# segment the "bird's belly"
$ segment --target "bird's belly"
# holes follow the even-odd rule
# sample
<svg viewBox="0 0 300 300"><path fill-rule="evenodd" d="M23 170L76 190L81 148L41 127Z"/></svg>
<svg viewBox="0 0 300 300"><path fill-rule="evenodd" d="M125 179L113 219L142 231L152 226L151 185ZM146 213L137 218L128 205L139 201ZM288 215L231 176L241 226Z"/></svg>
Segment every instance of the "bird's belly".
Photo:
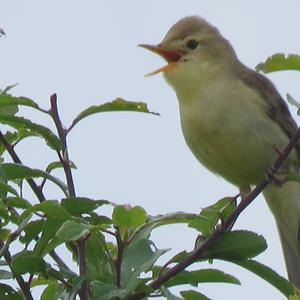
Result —
<svg viewBox="0 0 300 300"><path fill-rule="evenodd" d="M221 111L216 109L210 105L208 109L203 109L195 110L187 109L181 110L181 123L184 136L188 145L195 156L205 167L221 176L235 185L242 189L258 183L264 176L266 168L272 165L278 155L276 149L282 149L286 144L288 139L277 123L272 120L254 107L243 107L243 105L225 108Z"/></svg>

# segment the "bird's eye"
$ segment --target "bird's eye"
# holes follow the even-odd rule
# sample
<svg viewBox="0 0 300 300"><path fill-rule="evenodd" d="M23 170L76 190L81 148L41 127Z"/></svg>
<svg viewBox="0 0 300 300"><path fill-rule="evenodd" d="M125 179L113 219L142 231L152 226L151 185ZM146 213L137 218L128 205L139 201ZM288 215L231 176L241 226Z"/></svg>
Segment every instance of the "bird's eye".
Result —
<svg viewBox="0 0 300 300"><path fill-rule="evenodd" d="M192 39L188 41L186 45L187 47L188 48L192 50L196 49L199 43L199 42L193 39Z"/></svg>

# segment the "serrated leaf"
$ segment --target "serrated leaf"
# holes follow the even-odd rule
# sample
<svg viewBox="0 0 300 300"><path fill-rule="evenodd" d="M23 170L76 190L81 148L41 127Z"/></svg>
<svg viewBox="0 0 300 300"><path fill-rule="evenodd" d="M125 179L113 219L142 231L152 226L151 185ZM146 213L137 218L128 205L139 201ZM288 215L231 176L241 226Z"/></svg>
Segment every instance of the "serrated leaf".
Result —
<svg viewBox="0 0 300 300"><path fill-rule="evenodd" d="M21 117L14 116L1 113L0 114L0 123L2 123L8 125L17 129L23 129L29 130L42 137L45 139L47 144L53 149L57 151L59 151L62 149L62 145L60 140L51 130L44 126L39 124L34 123L28 119Z"/></svg>
<svg viewBox="0 0 300 300"><path fill-rule="evenodd" d="M3 107L13 105L19 105L26 106L38 109L40 109L37 103L30 99L25 97L16 97L11 95L7 93L10 89L16 86L17 85L13 85L8 87L0 94L0 107Z"/></svg>
<svg viewBox="0 0 300 300"><path fill-rule="evenodd" d="M86 109L79 114L74 120L72 124L71 128L75 126L77 123L88 116L98 113L105 112L122 111L126 111L139 112L148 113L156 115L160 115L158 113L152 112L148 110L147 104L142 102L138 102L128 101L121 98L118 98L110 102L95 106L91 106Z"/></svg>
<svg viewBox="0 0 300 300"><path fill-rule="evenodd" d="M12 271L16 274L24 274L28 273L31 274L40 273L44 273L46 269L46 264L42 257L38 255L33 251L29 251L28 250L21 252L13 256L11 263L11 267Z"/></svg>
<svg viewBox="0 0 300 300"><path fill-rule="evenodd" d="M42 202L33 206L33 207L29 209L32 211L41 211L45 213L49 216L55 218L66 220L68 220L72 218L72 216L62 207L58 201L54 200L46 200Z"/></svg>
<svg viewBox="0 0 300 300"><path fill-rule="evenodd" d="M222 259L235 259L235 260L252 258L258 255L264 251L267 247L266 241L262 236L257 234L253 232L247 231L238 230L236 231L224 232L204 254L205 257L211 259L217 258Z"/></svg>
<svg viewBox="0 0 300 300"><path fill-rule="evenodd" d="M278 53L271 56L263 63L261 63L256 66L256 70L259 71L263 71L261 72L268 73L277 71L288 70L300 70L300 56L295 54L292 54L286 55L282 53Z"/></svg>
<svg viewBox="0 0 300 300"><path fill-rule="evenodd" d="M0 113L12 115L15 115L18 111L18 107L16 102L12 99L13 97L8 94L6 94L6 91L2 91L4 92L0 93ZM7 88L6 89L7 91Z"/></svg>
<svg viewBox="0 0 300 300"><path fill-rule="evenodd" d="M75 241L84 236L88 233L91 228L92 227L86 224L76 222L72 220L71 220L69 221L64 222L57 232L56 237L63 241L67 242L71 241Z"/></svg>
<svg viewBox="0 0 300 300"><path fill-rule="evenodd" d="M121 278L122 286L131 291L136 288L139 283L138 276L143 272L147 272L154 264L158 258L169 250L164 249L160 250L156 248L153 242L147 239L142 239L131 242L124 250L121 272Z"/></svg>
<svg viewBox="0 0 300 300"><path fill-rule="evenodd" d="M259 262L252 260L227 260L242 267L252 272L262 278L276 288L287 297L294 294L294 288L292 284L286 279L267 266L262 264Z"/></svg>
<svg viewBox="0 0 300 300"><path fill-rule="evenodd" d="M44 171L37 169L33 169L23 165L14 163L2 163L4 164L0 164L0 178L4 178L6 180L29 179L27 178L37 178L39 177L47 179L51 181L55 184L66 194L67 194L67 188L65 184L59 179L51 175Z"/></svg>
<svg viewBox="0 0 300 300"><path fill-rule="evenodd" d="M121 289L116 286L113 284L109 284L98 281L92 281L91 284L93 298L99 300L108 300L114 298L119 298L124 299L128 295L128 291L125 289Z"/></svg>
<svg viewBox="0 0 300 300"><path fill-rule="evenodd" d="M173 277L168 280L164 285L164 286L168 287L175 286L183 284L189 284L193 286L198 286L199 283L210 282L218 282L236 284L240 284L240 281L231 275L225 273L219 270L215 269L200 269L202 270L190 271L182 271Z"/></svg>
<svg viewBox="0 0 300 300"><path fill-rule="evenodd" d="M78 215L91 212L102 205L109 204L109 201L103 200L94 200L89 198L81 197L69 197L71 198L66 198L62 199L61 203L63 208L67 210L70 214L74 215Z"/></svg>
<svg viewBox="0 0 300 300"><path fill-rule="evenodd" d="M25 138L33 136L38 136L38 135L32 132L25 129L19 129L18 131L14 131L14 132L7 131L4 135L5 139L11 144L18 142ZM0 155L2 155L7 149L1 144L0 145Z"/></svg>
<svg viewBox="0 0 300 300"><path fill-rule="evenodd" d="M187 290L185 291L181 291L180 293L183 297L184 300L213 300L209 298L203 294L202 293L191 290Z"/></svg>

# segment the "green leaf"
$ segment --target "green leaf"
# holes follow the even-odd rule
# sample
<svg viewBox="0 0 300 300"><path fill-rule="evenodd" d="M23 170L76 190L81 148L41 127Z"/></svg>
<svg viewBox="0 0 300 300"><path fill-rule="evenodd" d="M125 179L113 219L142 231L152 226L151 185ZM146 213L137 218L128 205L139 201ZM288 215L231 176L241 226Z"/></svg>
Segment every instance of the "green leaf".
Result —
<svg viewBox="0 0 300 300"><path fill-rule="evenodd" d="M63 168L63 164L59 161L54 161L56 162L52 162L47 166L46 171L47 173L51 173L52 171L56 169ZM70 168L75 169L77 169L76 165L73 163L75 162L69 161L70 163Z"/></svg>
<svg viewBox="0 0 300 300"><path fill-rule="evenodd" d="M0 95L0 107L10 106L12 105L16 106L19 105L26 106L38 109L40 110L40 109L37 103L30 99L25 97L15 97L7 93L8 91L7 87ZM10 89L12 87L16 86L14 85L10 87L8 88Z"/></svg>
<svg viewBox="0 0 300 300"><path fill-rule="evenodd" d="M33 136L38 136L38 135L28 130L24 129L19 129L18 131L14 131L14 132L7 131L4 135L5 139L11 144L18 142L19 142L23 139ZM0 155L2 155L7 150L1 143L0 146Z"/></svg>
<svg viewBox="0 0 300 300"><path fill-rule="evenodd" d="M7 300L24 300L23 296L16 291L11 287L8 285L4 284L0 284L0 299Z"/></svg>
<svg viewBox="0 0 300 300"><path fill-rule="evenodd" d="M86 109L79 114L74 120L71 126L72 129L79 121L80 121L88 116L98 113L104 112L123 111L130 111L148 113L156 115L160 115L156 113L148 110L147 104L146 104L142 102L138 102L128 101L121 98L118 98L110 102L95 106L91 106Z"/></svg>
<svg viewBox="0 0 300 300"><path fill-rule="evenodd" d="M291 181L300 182L300 177L299 173L290 173L285 177L285 181Z"/></svg>
<svg viewBox="0 0 300 300"><path fill-rule="evenodd" d="M24 179L41 177L47 179L51 181L55 184L67 195L67 187L62 181L55 177L49 174L48 173L38 169L32 169L26 166L20 164L12 163L2 163L4 164L0 164L0 178L4 178L5 180L9 180Z"/></svg>
<svg viewBox="0 0 300 300"><path fill-rule="evenodd" d="M0 228L0 238L2 241L6 241L8 239L11 232L11 230L6 228Z"/></svg>
<svg viewBox="0 0 300 300"><path fill-rule="evenodd" d="M18 85L17 83L10 85L5 87L3 91L0 90L1 95L2 94L6 94L12 89ZM1 32L1 28L0 30Z"/></svg>
<svg viewBox="0 0 300 300"><path fill-rule="evenodd" d="M136 288L139 283L138 276L143 272L147 272L154 264L158 258L169 250L160 250L156 248L153 242L147 239L141 239L132 242L124 249L122 265L121 272L121 278L122 286L131 291ZM155 248L154 250L151 248Z"/></svg>
<svg viewBox="0 0 300 300"><path fill-rule="evenodd" d="M261 63L256 66L256 70L259 71L263 71L261 72L268 73L277 71L288 70L296 70L300 71L300 56L298 55L292 54L286 55L282 53L278 53L271 56L263 63Z"/></svg>
<svg viewBox="0 0 300 300"><path fill-rule="evenodd" d="M240 231L236 231L224 232L215 242L204 254L205 257L211 259L217 258L222 259L236 259L234 260L242 259L246 259L254 257L263 252L267 247L266 241L262 236L252 232L248 231Z"/></svg>
<svg viewBox="0 0 300 300"><path fill-rule="evenodd" d="M181 291L180 293L182 296L184 300L211 300L211 299L202 294L202 293L191 290L187 290L185 291Z"/></svg>
<svg viewBox="0 0 300 300"><path fill-rule="evenodd" d="M116 286L112 284L109 284L98 281L92 281L91 284L93 298L99 300L108 300L114 298L118 298L125 299L129 292L125 289L121 289Z"/></svg>
<svg viewBox="0 0 300 300"><path fill-rule="evenodd" d="M45 221L42 234L40 238L37 242L36 244L35 251L43 256L43 255L47 254L50 250L52 250L51 246L55 246L54 243L51 243L52 239L54 238L56 234L58 229L60 228L64 221L63 219L59 219L50 217L48 217ZM61 242L57 242L58 245Z"/></svg>
<svg viewBox="0 0 300 300"><path fill-rule="evenodd" d="M242 267L252 272L262 278L276 288L287 297L294 294L294 288L292 284L286 279L267 266L253 260L227 260Z"/></svg>
<svg viewBox="0 0 300 300"><path fill-rule="evenodd" d="M130 227L130 217L127 209L123 206L116 206L113 211L112 216L112 220L114 221L115 225L119 226L120 228L129 227Z"/></svg>
<svg viewBox="0 0 300 300"><path fill-rule="evenodd" d="M129 214L131 226L133 228L135 228L145 223L147 219L147 215L145 210L141 207L139 206L135 206L129 210Z"/></svg>
<svg viewBox="0 0 300 300"><path fill-rule="evenodd" d="M289 103L297 108L297 113L299 116L300 112L300 103L289 94L286 94L287 99L288 103Z"/></svg>
<svg viewBox="0 0 300 300"><path fill-rule="evenodd" d="M63 208L71 214L76 216L82 214L91 212L102 205L109 204L109 201L103 200L94 200L89 198L81 197L72 197L63 199L61 203Z"/></svg>
<svg viewBox="0 0 300 300"><path fill-rule="evenodd" d="M17 192L14 188L7 184L2 182L0 182L0 190L6 193L10 193L18 197L18 193Z"/></svg>
<svg viewBox="0 0 300 300"><path fill-rule="evenodd" d="M44 289L44 290L42 294L40 299L43 300L55 300L60 299L61 295L62 296L64 291L63 286L55 282L50 284Z"/></svg>
<svg viewBox="0 0 300 300"><path fill-rule="evenodd" d="M135 228L145 223L147 219L147 215L145 211L142 207L138 206L133 207L117 206L116 206L113 211L112 218L115 224L121 228Z"/></svg>
<svg viewBox="0 0 300 300"><path fill-rule="evenodd" d="M91 225L104 225L106 227L111 224L113 223L111 219L103 215L99 215L93 212L90 212L89 215L91 216L86 218Z"/></svg>
<svg viewBox="0 0 300 300"><path fill-rule="evenodd" d="M14 98L13 97L9 95L4 92L0 93L0 113L12 115L14 115L18 112L18 108L17 103L14 102L12 98Z"/></svg>
<svg viewBox="0 0 300 300"><path fill-rule="evenodd" d="M61 240L67 242L71 241L75 241L84 236L88 233L91 228L91 226L82 223L78 223L72 220L64 222L57 232L56 236Z"/></svg>
<svg viewBox="0 0 300 300"><path fill-rule="evenodd" d="M5 203L7 206L8 207L12 207L16 208L25 209L31 207L31 205L28 200L25 199L20 197L7 197Z"/></svg>
<svg viewBox="0 0 300 300"><path fill-rule="evenodd" d="M0 280L11 279L13 278L11 277L13 277L11 272L4 270L0 270Z"/></svg>
<svg viewBox="0 0 300 300"><path fill-rule="evenodd" d="M202 236L205 237L209 235L214 231L215 227L220 220L225 220L234 210L236 206L236 199L231 197L227 197L221 199L214 204L208 207L203 209L200 214L200 218L193 219L189 223L189 227L193 228L201 232Z"/></svg>
<svg viewBox="0 0 300 300"><path fill-rule="evenodd" d="M89 280L93 281L95 280L107 283L114 283L114 273L115 267L114 262L111 257L107 253L107 249L108 245L103 236L103 235L98 232L92 232L86 242L85 253L88 271L87 272ZM97 255L95 255L95 249L97 249ZM112 256L114 251L110 251Z"/></svg>
<svg viewBox="0 0 300 300"><path fill-rule="evenodd" d="M71 219L72 217L60 204L58 201L54 200L45 200L43 202L33 206L33 207L29 209L33 212L34 211L41 211L45 213L49 216L60 219L67 220Z"/></svg>
<svg viewBox="0 0 300 300"><path fill-rule="evenodd" d="M2 123L8 125L17 129L20 129L25 130L23 129L29 130L42 137L45 139L47 144L53 149L57 151L59 151L62 149L62 145L60 140L51 130L44 126L39 124L34 123L29 120L22 117L13 116L0 113L0 123Z"/></svg>
<svg viewBox="0 0 300 300"><path fill-rule="evenodd" d="M189 284L197 287L199 283L210 282L218 282L236 284L240 284L240 281L231 275L225 273L219 270L215 269L200 269L202 270L190 271L185 271L185 270L179 273L175 276L169 279L164 285L164 286L168 287L175 286L183 284Z"/></svg>
<svg viewBox="0 0 300 300"><path fill-rule="evenodd" d="M148 238L153 229L163 226L173 224L189 223L191 221L195 219L202 218L197 214L185 213L179 212L175 212L177 213L172 213L163 215L153 216L155 217L149 216L148 215L149 218L147 222L136 229L136 231L134 234L134 239L137 239Z"/></svg>
<svg viewBox="0 0 300 300"><path fill-rule="evenodd" d="M30 243L30 242L40 234L43 228L45 221L41 219L39 220L32 221L25 226L23 230L24 231L24 235L20 237L20 242L26 244Z"/></svg>
<svg viewBox="0 0 300 300"><path fill-rule="evenodd" d="M39 273L44 273L46 269L46 264L42 257L38 255L33 251L29 251L28 250L21 252L13 256L11 264L11 268L14 273L17 274L24 274L28 273L32 274Z"/></svg>
<svg viewBox="0 0 300 300"><path fill-rule="evenodd" d="M181 300L183 299L171 293L169 289L168 289L163 286L161 288L163 294L167 299L168 300Z"/></svg>

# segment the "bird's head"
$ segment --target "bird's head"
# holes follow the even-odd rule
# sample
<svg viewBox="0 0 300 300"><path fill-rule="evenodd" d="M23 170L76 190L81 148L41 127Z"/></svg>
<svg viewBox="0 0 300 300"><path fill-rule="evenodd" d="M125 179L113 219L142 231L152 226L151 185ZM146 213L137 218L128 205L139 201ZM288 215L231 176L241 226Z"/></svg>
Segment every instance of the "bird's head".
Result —
<svg viewBox="0 0 300 300"><path fill-rule="evenodd" d="M158 45L152 45L142 44L140 46L158 54L167 61L168 64L146 75L154 75L163 72L166 79L175 89L190 82L210 79L215 76L224 69L230 68L237 60L235 53L229 42L221 36L218 30L202 18L195 16L190 16L182 19L172 26L163 39Z"/></svg>

